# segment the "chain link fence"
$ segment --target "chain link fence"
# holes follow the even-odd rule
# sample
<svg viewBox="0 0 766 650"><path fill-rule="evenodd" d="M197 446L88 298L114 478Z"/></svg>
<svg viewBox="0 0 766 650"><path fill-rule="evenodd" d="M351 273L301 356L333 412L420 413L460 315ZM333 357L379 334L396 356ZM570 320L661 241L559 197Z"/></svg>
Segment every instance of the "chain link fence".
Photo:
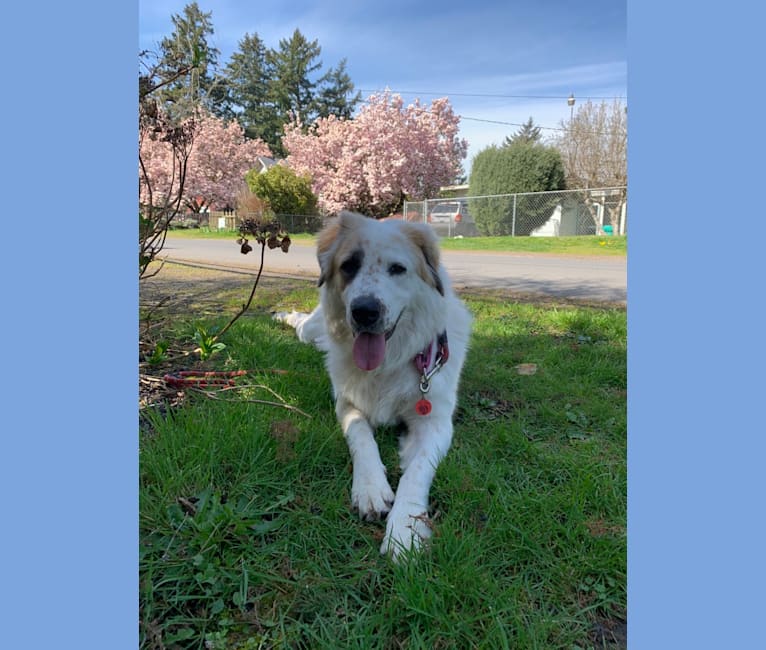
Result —
<svg viewBox="0 0 766 650"><path fill-rule="evenodd" d="M504 235L525 236L627 235L627 187L618 187L433 199L418 201L405 201L402 212L394 217L412 222L428 223L440 237L467 237ZM193 224L178 224L179 227L205 227L222 230L237 230L242 218L234 211L193 214ZM281 214L275 216L289 233L317 233L322 227L325 219L319 215L299 215Z"/></svg>
<svg viewBox="0 0 766 650"><path fill-rule="evenodd" d="M243 219L249 217L257 217L257 213L248 213L240 214L234 211L212 211L193 216L195 221L190 227L205 227L214 230L237 230ZM316 233L321 229L324 223L323 217L316 215L302 215L280 214L274 216L290 234L307 233Z"/></svg>
<svg viewBox="0 0 766 650"><path fill-rule="evenodd" d="M402 217L406 221L429 223L440 237L493 236L499 235L526 236L618 235L627 233L627 187L622 187L603 188L480 196L405 202Z"/></svg>

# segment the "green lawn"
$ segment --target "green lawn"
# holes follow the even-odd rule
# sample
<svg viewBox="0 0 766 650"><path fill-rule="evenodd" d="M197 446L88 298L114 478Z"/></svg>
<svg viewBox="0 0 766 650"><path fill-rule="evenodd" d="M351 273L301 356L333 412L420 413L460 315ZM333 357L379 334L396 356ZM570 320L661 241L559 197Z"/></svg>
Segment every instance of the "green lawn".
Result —
<svg viewBox="0 0 766 650"><path fill-rule="evenodd" d="M627 236L588 236L566 237L517 237L503 236L499 237L446 238L439 241L444 250L486 251L532 253L541 253L567 255L627 255ZM240 234L236 231L223 231L211 230L206 229L175 229L170 231L171 237L200 238L237 239ZM291 238L297 243L313 244L315 235L306 234L291 234Z"/></svg>
<svg viewBox="0 0 766 650"><path fill-rule="evenodd" d="M168 231L169 237L175 237L193 239L228 239L235 240L241 236L238 230L221 230L206 228L173 228ZM315 235L302 233L290 234L291 239L297 242L305 242L313 245L315 239Z"/></svg>
<svg viewBox="0 0 766 650"><path fill-rule="evenodd" d="M441 239L441 247L446 250L487 251L533 253L542 253L566 255L626 255L627 249L627 236L584 236L562 237L519 237L501 236L499 237L482 237Z"/></svg>
<svg viewBox="0 0 766 650"><path fill-rule="evenodd" d="M268 280L257 292L254 307L224 336L226 347L205 365L218 370L253 369L245 389L216 394L217 399L189 392L178 406L142 409L140 444L140 632L142 648L329 648L600 648L624 634L626 611L626 314L624 309L522 301L491 294L464 294L475 319L474 336L461 383L453 447L437 472L431 495L435 532L429 550L407 565L396 566L377 553L385 526L359 522L349 509L352 465L336 420L320 352L297 341L293 331L270 320L269 310L314 307L317 293L311 282ZM197 297L184 302L182 313L164 313L171 303L152 311L151 339L167 339L171 350L190 347L195 325L222 326L246 297L249 288L196 278ZM395 431L383 430L378 439L394 486L398 476ZM245 400L278 400L269 390L310 416ZM142 370L159 376L169 368L194 366L191 357ZM534 364L535 374L519 374L518 364Z"/></svg>

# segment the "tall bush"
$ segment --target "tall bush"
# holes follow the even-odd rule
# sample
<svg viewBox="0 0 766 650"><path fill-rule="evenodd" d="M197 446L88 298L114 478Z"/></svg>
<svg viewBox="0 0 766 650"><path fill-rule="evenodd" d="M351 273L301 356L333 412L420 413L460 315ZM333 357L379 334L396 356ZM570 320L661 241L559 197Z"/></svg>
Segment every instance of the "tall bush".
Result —
<svg viewBox="0 0 766 650"><path fill-rule="evenodd" d="M245 179L251 191L259 198L268 202L271 209L276 215L312 215L317 213L317 199L311 190L311 178L307 175L299 175L291 169L284 165L279 164L271 167L266 172L260 173L253 168L246 174Z"/></svg>
<svg viewBox="0 0 766 650"><path fill-rule="evenodd" d="M479 152L474 158L469 183L469 195L479 197L491 195L539 192L565 189L565 173L559 152L553 148L534 143L518 143L502 147L492 146ZM527 235L544 220L553 208L553 199L518 197L514 211L513 197L495 197L474 200L471 204L471 210L480 233L484 235Z"/></svg>

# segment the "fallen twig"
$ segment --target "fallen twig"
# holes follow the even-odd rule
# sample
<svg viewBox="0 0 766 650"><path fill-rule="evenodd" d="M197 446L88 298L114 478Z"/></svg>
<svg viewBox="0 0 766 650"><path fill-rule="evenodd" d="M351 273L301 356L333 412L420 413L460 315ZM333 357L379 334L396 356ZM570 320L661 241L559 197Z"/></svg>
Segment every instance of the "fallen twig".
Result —
<svg viewBox="0 0 766 650"><path fill-rule="evenodd" d="M233 399L228 399L221 397L217 394L227 390L246 388L251 386L237 386L224 388L217 391L210 391L197 388L190 388L191 391L202 394L211 399L236 403L249 403L280 407L296 412L310 419L311 417L309 414L295 406L288 404L279 396L270 389L266 388L275 395L282 401L274 402L265 400L241 398ZM267 388L261 386L256 387Z"/></svg>

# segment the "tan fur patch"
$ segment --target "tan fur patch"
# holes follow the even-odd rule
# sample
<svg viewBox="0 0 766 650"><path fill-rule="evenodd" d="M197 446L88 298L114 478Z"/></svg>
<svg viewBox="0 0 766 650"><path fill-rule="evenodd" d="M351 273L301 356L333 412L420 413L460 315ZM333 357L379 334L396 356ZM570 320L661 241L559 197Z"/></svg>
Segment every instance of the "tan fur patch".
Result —
<svg viewBox="0 0 766 650"><path fill-rule="evenodd" d="M435 235L421 227L405 223L407 236L418 250L417 258L421 260L418 266L418 274L424 281L436 289L443 295L444 291L442 284L437 271L440 261L440 252Z"/></svg>
<svg viewBox="0 0 766 650"><path fill-rule="evenodd" d="M325 227L319 234L317 238L317 246L318 254L321 255L328 252L340 232L341 228L340 218L336 218Z"/></svg>
<svg viewBox="0 0 766 650"><path fill-rule="evenodd" d="M321 272L319 282L319 286L328 281L337 273L339 265L355 248L359 248L359 239L356 235L356 227L362 217L342 211L339 216L324 228L319 234L317 240L317 251Z"/></svg>

